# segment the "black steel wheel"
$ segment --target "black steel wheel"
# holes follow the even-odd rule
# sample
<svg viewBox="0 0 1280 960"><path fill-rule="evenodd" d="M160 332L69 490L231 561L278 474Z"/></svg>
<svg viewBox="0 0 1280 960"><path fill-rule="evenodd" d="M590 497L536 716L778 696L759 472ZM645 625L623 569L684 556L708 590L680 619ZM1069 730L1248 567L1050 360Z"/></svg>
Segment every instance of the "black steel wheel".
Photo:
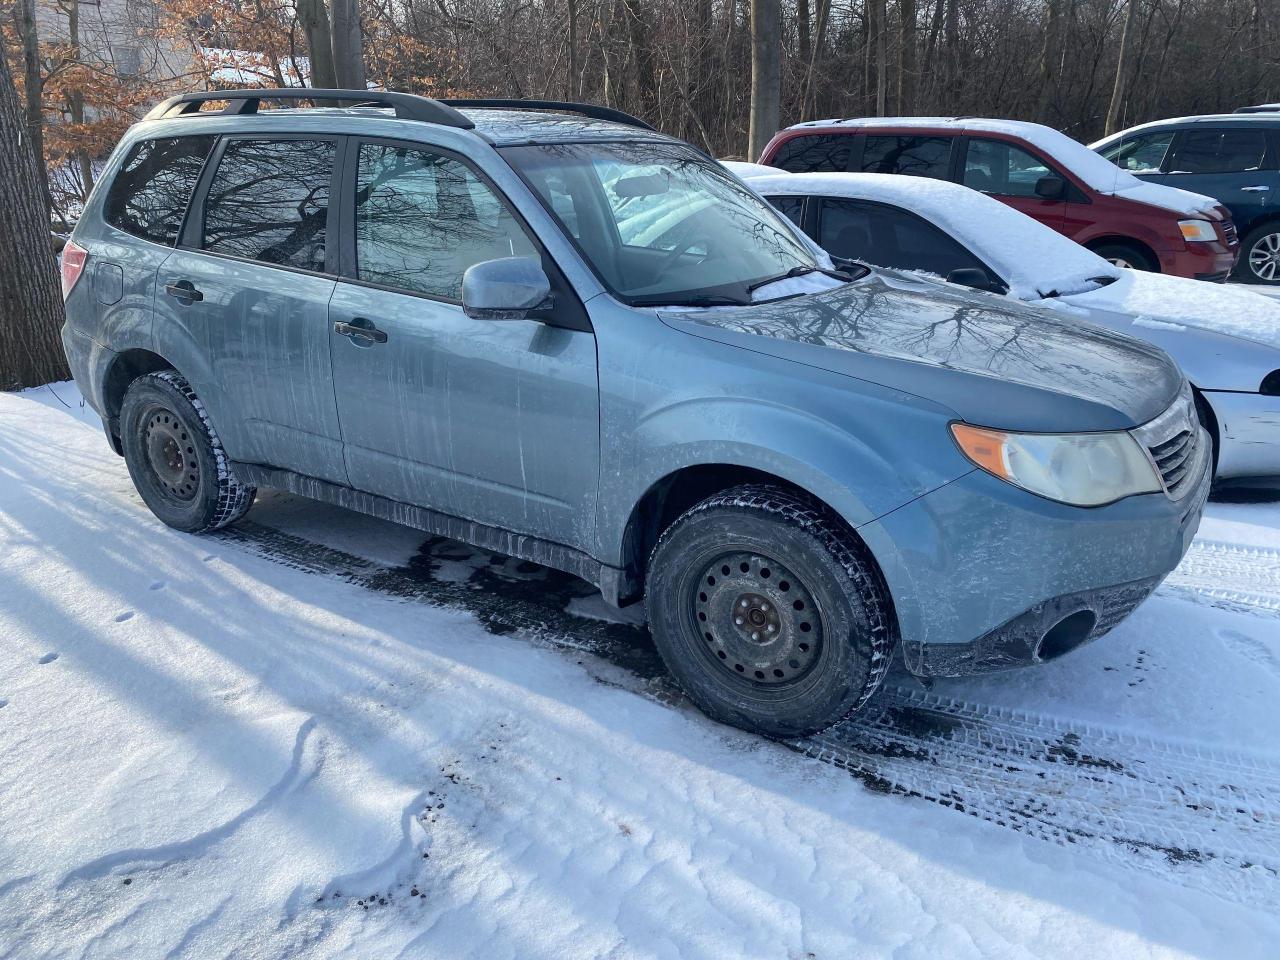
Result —
<svg viewBox="0 0 1280 960"><path fill-rule="evenodd" d="M238 481L204 408L185 379L173 371L160 371L135 379L126 392L120 416L122 444L127 467L140 496L158 518L172 527L192 533L207 532L238 520L251 506L256 490Z"/></svg>
<svg viewBox="0 0 1280 960"><path fill-rule="evenodd" d="M783 489L750 484L716 495L690 509L665 531L650 557L645 598L655 643L673 677L698 706L717 720L775 737L800 736L826 728L860 707L877 688L887 670L896 637L891 606L879 572L864 545L817 504Z"/></svg>

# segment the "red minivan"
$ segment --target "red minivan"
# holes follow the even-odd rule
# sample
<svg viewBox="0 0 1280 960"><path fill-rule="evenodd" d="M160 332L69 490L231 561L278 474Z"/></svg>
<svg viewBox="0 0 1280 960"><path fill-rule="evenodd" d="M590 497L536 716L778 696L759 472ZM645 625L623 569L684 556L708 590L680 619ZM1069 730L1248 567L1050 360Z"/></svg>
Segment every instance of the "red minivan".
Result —
<svg viewBox="0 0 1280 960"><path fill-rule="evenodd" d="M953 181L987 193L1062 233L1118 265L1203 280L1224 281L1235 264L1239 243L1228 209L1213 198L1137 179L1061 132L1035 123L977 118L871 118L807 122L777 133L767 146L759 162L795 173L852 171L912 175Z"/></svg>

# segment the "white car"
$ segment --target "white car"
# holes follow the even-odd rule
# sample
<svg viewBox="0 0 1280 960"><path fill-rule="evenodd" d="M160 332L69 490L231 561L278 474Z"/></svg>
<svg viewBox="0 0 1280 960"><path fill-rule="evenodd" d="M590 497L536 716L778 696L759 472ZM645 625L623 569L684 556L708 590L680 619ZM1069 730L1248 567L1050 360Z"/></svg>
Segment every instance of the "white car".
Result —
<svg viewBox="0 0 1280 960"><path fill-rule="evenodd" d="M1215 441L1218 486L1280 486L1280 302L1240 288L1118 268L1050 228L977 191L945 181L888 175L844 173L793 174L727 161L725 165L791 219L834 257L914 273L920 282L951 281L999 296L1008 296L1151 342L1167 351L1182 366L1195 389L1198 409Z"/></svg>

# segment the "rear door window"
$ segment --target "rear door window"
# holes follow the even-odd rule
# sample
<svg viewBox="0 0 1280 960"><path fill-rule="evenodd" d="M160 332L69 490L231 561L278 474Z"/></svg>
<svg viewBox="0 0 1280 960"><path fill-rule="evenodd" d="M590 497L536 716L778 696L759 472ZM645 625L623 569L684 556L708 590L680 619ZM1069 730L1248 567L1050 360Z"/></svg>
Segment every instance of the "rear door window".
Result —
<svg viewBox="0 0 1280 960"><path fill-rule="evenodd" d="M1171 129L1123 138L1102 151L1103 156L1123 169L1136 174L1159 174L1176 131Z"/></svg>
<svg viewBox="0 0 1280 960"><path fill-rule="evenodd" d="M980 191L1005 196L1036 197L1036 183L1045 176L1062 176L1038 157L1023 149L1005 141L972 137L968 142L963 179L964 185Z"/></svg>
<svg viewBox="0 0 1280 960"><path fill-rule="evenodd" d="M212 135L143 140L133 146L111 185L104 204L104 218L112 226L149 241L170 246L176 244L190 198L215 139Z"/></svg>
<svg viewBox="0 0 1280 960"><path fill-rule="evenodd" d="M854 138L847 134L828 135L806 135L794 137L784 142L770 164L783 170L795 173L824 172L844 172L848 170Z"/></svg>
<svg viewBox="0 0 1280 960"><path fill-rule="evenodd" d="M818 244L834 256L897 269L922 271L944 277L957 269L974 268L992 275L985 265L965 247L934 225L911 213L889 205L865 201L827 198L821 201Z"/></svg>
<svg viewBox="0 0 1280 960"><path fill-rule="evenodd" d="M864 172L920 176L942 179L948 179L953 138L930 136L866 136L860 168Z"/></svg>
<svg viewBox="0 0 1280 960"><path fill-rule="evenodd" d="M804 205L804 198L795 196L766 196L766 200L776 209L798 227L803 229Z"/></svg>
<svg viewBox="0 0 1280 960"><path fill-rule="evenodd" d="M1194 129L1183 131L1176 144L1169 168L1170 174L1201 174L1247 172L1262 169L1266 158L1266 137L1262 130L1218 129Z"/></svg>
<svg viewBox="0 0 1280 960"><path fill-rule="evenodd" d="M508 207L489 185L460 160L434 152L393 145L365 143L360 146L355 201L355 238L358 279L453 301L461 298L463 273L471 266L489 260L517 256L538 256L538 250Z"/></svg>
<svg viewBox="0 0 1280 960"><path fill-rule="evenodd" d="M329 207L336 143L326 140L292 139L270 140L238 139L228 142L210 185L204 207L203 249L276 265L315 271L325 270Z"/></svg>

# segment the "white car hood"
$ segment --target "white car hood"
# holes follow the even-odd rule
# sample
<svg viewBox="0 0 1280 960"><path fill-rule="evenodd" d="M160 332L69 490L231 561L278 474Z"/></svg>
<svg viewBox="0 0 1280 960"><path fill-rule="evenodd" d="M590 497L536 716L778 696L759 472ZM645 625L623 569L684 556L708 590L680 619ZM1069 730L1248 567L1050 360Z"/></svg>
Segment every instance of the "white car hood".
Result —
<svg viewBox="0 0 1280 960"><path fill-rule="evenodd" d="M1280 302L1239 287L1136 271L1123 271L1119 279L1101 288L1060 298L1063 302L1087 308L1127 314L1133 317L1131 335L1143 338L1143 327L1193 328L1247 340L1280 350Z"/></svg>

